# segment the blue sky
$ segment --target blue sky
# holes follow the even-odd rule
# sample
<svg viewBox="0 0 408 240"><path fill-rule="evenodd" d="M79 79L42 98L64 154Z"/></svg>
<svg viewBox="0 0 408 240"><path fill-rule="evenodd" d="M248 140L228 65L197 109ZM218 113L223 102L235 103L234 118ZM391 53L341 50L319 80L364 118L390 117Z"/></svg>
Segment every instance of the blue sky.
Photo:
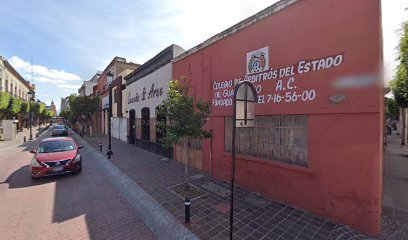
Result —
<svg viewBox="0 0 408 240"><path fill-rule="evenodd" d="M37 86L37 96L48 105L53 99L59 109L60 98L76 92L82 81L90 79L97 70L101 70L116 56L126 57L128 61L143 63L170 44L175 43L187 50L228 27L276 2L276 0L257 0L255 5L253 1L241 0L215 0L199 1L169 0L165 1L153 0L119 0L115 1L95 0L78 1L66 0L55 1L51 0L22 1L10 0L2 0L0 6L0 55L5 57L26 79L30 81L30 62L33 61L34 82ZM383 5L384 50L386 77L392 78L392 70L395 66L395 49L398 43L398 30L402 21L408 20L408 11L404 10L408 5L408 0L385 0Z"/></svg>

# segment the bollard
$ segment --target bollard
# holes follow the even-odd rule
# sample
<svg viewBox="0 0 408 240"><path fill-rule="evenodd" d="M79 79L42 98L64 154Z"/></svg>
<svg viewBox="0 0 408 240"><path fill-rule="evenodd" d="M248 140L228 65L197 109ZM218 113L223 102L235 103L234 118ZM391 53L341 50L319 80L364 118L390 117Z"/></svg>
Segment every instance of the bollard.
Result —
<svg viewBox="0 0 408 240"><path fill-rule="evenodd" d="M102 152L102 143L100 143L99 146L100 151Z"/></svg>
<svg viewBox="0 0 408 240"><path fill-rule="evenodd" d="M26 136L24 136L23 141L26 142Z"/></svg>
<svg viewBox="0 0 408 240"><path fill-rule="evenodd" d="M185 199L185 223L188 224L190 223L190 198L187 196Z"/></svg>

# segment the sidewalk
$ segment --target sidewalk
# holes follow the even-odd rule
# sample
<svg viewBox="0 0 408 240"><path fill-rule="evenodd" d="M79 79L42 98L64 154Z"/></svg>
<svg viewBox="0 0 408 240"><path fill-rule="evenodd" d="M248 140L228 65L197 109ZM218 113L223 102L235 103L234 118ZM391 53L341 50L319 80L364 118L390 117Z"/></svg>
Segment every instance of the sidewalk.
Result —
<svg viewBox="0 0 408 240"><path fill-rule="evenodd" d="M341 239L371 239L370 237L356 232L348 227L339 225L320 217L314 215L304 210L289 206L252 192L237 188L235 194L234 239ZM114 154L111 161L130 178L140 186L166 209L176 217L180 222L184 222L184 200L168 188L184 182L184 165L174 161L168 161L159 156L116 139L112 139L112 150ZM202 172L192 169L190 173L192 185L206 194L191 201L191 223L188 227L193 233L201 239L228 239L229 233L229 184L209 176ZM106 152L107 136L97 134L93 137L87 136L83 138L95 148L99 150L99 143L103 143L103 152Z"/></svg>
<svg viewBox="0 0 408 240"><path fill-rule="evenodd" d="M17 133L17 136L15 140L1 141L0 142L1 143L9 143L16 142L20 143L24 142L24 137L26 137L26 141L28 142L30 137L30 129L25 128L24 127L22 131ZM34 141L37 137L38 132L39 134L39 127L37 126L33 126L32 129L32 136ZM42 124L41 129L43 129L47 126L43 125Z"/></svg>
<svg viewBox="0 0 408 240"><path fill-rule="evenodd" d="M384 182L383 189L383 224L384 234L395 236L395 239L408 239L408 162L408 146L401 146L399 137L394 131L392 135L387 136L387 145L384 146L384 153L383 157L384 163L383 177Z"/></svg>
<svg viewBox="0 0 408 240"><path fill-rule="evenodd" d="M384 148L384 200L383 205L394 209L397 211L408 211L408 150L407 146L402 146L398 137L394 132L393 134L387 137L387 144Z"/></svg>

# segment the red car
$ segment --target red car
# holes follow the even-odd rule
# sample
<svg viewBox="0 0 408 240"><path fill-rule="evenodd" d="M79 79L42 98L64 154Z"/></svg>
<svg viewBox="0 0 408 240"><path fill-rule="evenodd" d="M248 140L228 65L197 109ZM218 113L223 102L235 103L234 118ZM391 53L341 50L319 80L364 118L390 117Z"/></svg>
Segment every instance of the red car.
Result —
<svg viewBox="0 0 408 240"><path fill-rule="evenodd" d="M31 168L31 177L36 178L53 175L63 174L73 172L80 172L82 169L82 158L78 150L84 147L80 146L77 146L73 139L70 137L58 137L56 138L46 138L41 141L37 150L31 150L30 152L35 154L30 164Z"/></svg>

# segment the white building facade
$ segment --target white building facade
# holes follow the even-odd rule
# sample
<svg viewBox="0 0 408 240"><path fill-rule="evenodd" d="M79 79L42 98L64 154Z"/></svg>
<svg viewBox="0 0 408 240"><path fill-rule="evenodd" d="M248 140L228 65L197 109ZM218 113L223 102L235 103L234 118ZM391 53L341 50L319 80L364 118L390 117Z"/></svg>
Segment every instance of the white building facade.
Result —
<svg viewBox="0 0 408 240"><path fill-rule="evenodd" d="M91 96L93 93L93 87L97 84L98 80L102 73L102 71L97 71L97 72L90 80L86 81L84 81L82 85L79 89L78 92L79 96Z"/></svg>
<svg viewBox="0 0 408 240"><path fill-rule="evenodd" d="M177 45L171 45L124 78L127 82L126 86L127 98L124 103L128 120L128 141L129 143L138 145L150 150L159 148L157 144L162 136L157 132L156 123L161 117L157 115L157 107L167 98L168 84L172 79L172 59L185 51Z"/></svg>

